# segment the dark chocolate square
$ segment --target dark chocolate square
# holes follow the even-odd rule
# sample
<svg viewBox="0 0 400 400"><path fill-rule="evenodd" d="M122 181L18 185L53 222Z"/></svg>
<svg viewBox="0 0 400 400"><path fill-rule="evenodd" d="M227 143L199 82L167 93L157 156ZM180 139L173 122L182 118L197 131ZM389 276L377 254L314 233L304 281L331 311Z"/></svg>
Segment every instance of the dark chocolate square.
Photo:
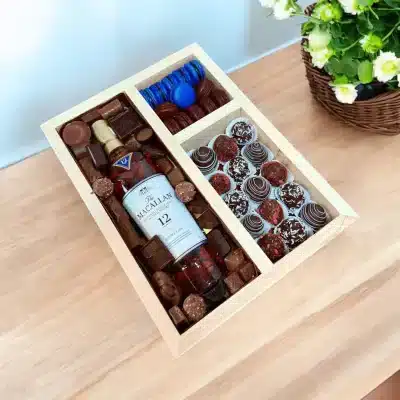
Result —
<svg viewBox="0 0 400 400"><path fill-rule="evenodd" d="M130 108L126 108L125 110L110 118L109 118L108 122L110 126L113 130L118 138L122 141L126 140L130 136L142 129L144 125L139 115Z"/></svg>
<svg viewBox="0 0 400 400"><path fill-rule="evenodd" d="M235 272L228 275L229 276L224 279L224 281L229 290L230 294L233 294L240 290L244 285L244 283L237 272Z"/></svg>
<svg viewBox="0 0 400 400"><path fill-rule="evenodd" d="M207 235L208 243L208 248L214 256L218 256L223 258L231 251L231 247L225 237L221 232L219 229L214 229Z"/></svg>

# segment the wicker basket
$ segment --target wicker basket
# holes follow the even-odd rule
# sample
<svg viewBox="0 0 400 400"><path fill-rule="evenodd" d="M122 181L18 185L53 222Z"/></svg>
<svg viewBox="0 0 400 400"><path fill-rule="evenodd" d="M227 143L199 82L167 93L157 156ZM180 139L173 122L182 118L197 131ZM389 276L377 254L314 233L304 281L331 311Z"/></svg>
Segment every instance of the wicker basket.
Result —
<svg viewBox="0 0 400 400"><path fill-rule="evenodd" d="M400 133L400 90L382 93L371 99L362 101L356 101L352 104L343 104L337 101L333 91L329 84L331 80L330 76L323 71L312 66L310 54L301 47L302 56L306 69L306 74L312 94L317 101L327 110L333 115L344 122L358 128L364 129L374 133L389 135L395 135ZM312 14L313 4L306 9L306 14Z"/></svg>

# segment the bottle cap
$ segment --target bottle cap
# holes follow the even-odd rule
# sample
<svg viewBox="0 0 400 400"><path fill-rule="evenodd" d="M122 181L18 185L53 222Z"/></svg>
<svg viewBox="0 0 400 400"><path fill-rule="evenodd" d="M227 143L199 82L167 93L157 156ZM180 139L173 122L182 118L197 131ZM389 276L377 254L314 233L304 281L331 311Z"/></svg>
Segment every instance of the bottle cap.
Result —
<svg viewBox="0 0 400 400"><path fill-rule="evenodd" d="M92 124L92 128L95 136L103 145L112 140L116 140L116 138L115 134L108 124L107 124L105 120L98 120Z"/></svg>
<svg viewBox="0 0 400 400"><path fill-rule="evenodd" d="M117 148L122 147L124 147L123 146L122 142L118 139L116 138L114 138L110 140L105 144L104 149L107 154L109 154L114 150Z"/></svg>

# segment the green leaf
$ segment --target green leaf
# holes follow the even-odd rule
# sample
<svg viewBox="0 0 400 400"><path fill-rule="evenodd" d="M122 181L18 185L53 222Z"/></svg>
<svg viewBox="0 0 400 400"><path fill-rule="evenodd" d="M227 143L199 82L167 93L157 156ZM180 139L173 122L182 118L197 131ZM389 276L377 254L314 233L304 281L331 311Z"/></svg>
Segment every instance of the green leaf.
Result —
<svg viewBox="0 0 400 400"><path fill-rule="evenodd" d="M357 4L362 6L369 7L373 5L374 1L375 0L357 0Z"/></svg>
<svg viewBox="0 0 400 400"><path fill-rule="evenodd" d="M337 85L341 84L345 84L349 83L349 81L347 77L343 75L338 75L337 77L336 75L334 82L333 80L333 84Z"/></svg>
<svg viewBox="0 0 400 400"><path fill-rule="evenodd" d="M338 39L339 39L344 35L343 32L342 28L340 24L332 24L330 27L330 32L333 38Z"/></svg>
<svg viewBox="0 0 400 400"><path fill-rule="evenodd" d="M329 61L326 66L329 71L328 72L333 75L342 75L344 72L344 70L342 62L336 57L332 57Z"/></svg>
<svg viewBox="0 0 400 400"><path fill-rule="evenodd" d="M393 8L397 8L399 6L399 2L398 2L395 0L384 0L384 1L389 7Z"/></svg>
<svg viewBox="0 0 400 400"><path fill-rule="evenodd" d="M358 67L360 63L359 61L351 58L343 58L342 62L343 66L343 71L346 76L350 78L357 77Z"/></svg>
<svg viewBox="0 0 400 400"><path fill-rule="evenodd" d="M358 76L361 83L366 84L367 84L373 81L373 66L372 62L368 60L364 60L359 64L358 69Z"/></svg>
<svg viewBox="0 0 400 400"><path fill-rule="evenodd" d="M345 52L346 57L349 57L358 59L365 58L365 53L363 50L360 46L355 46Z"/></svg>
<svg viewBox="0 0 400 400"><path fill-rule="evenodd" d="M311 21L306 21L308 22L303 23L301 27L301 32L302 36L306 36L308 34L314 29L315 25L315 23Z"/></svg>

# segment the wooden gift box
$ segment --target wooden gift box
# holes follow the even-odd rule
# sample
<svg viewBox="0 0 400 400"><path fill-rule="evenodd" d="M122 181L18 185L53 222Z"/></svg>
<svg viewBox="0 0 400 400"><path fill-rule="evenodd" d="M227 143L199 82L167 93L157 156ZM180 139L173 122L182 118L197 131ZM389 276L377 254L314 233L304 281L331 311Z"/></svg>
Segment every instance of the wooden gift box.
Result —
<svg viewBox="0 0 400 400"><path fill-rule="evenodd" d="M357 218L357 214L255 106L196 43L172 55L131 77L109 88L43 124L42 129L60 161L85 203L145 306L174 355L179 356L212 333L218 326L219 336L224 329L224 323L238 313L246 313L246 305L265 292L270 287L314 253L327 244ZM227 230L257 266L261 274L184 333L179 334L150 284L129 250L71 154L59 135L59 130L64 124L89 110L106 102L121 93L125 94L137 110L148 123L218 216ZM296 180L307 188L313 200L324 206L331 216L331 221L322 229L274 265L267 257L187 155L187 151L208 143L211 138L223 132L230 121L239 116L247 117L253 121L258 130L258 139L270 148L279 160L289 168ZM173 136L138 91L162 78L192 59L198 59L206 69L208 78L212 80L229 94L232 101Z"/></svg>

